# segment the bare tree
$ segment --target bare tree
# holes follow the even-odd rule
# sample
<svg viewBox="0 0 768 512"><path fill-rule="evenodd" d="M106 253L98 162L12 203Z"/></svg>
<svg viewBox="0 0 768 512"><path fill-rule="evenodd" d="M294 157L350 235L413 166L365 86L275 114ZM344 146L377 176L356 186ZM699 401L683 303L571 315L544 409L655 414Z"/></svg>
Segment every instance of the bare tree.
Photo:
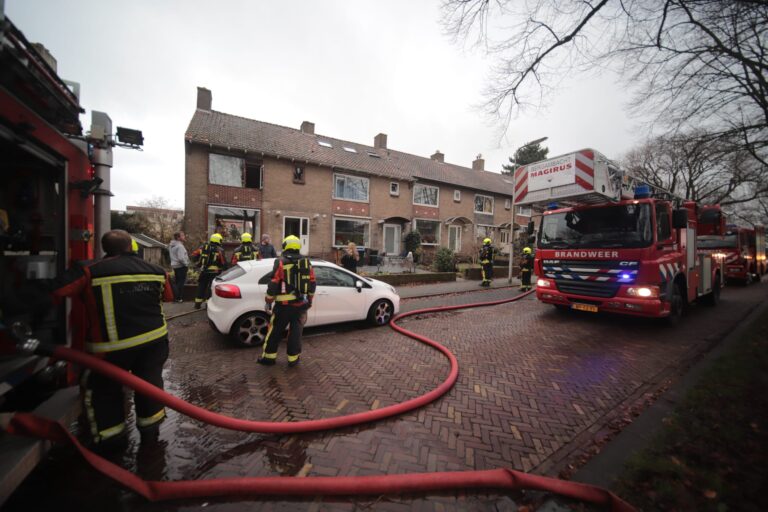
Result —
<svg viewBox="0 0 768 512"><path fill-rule="evenodd" d="M146 209L137 213L146 217L147 223L147 234L153 238L164 243L168 242L173 234L180 229L183 216L181 210L174 208L166 197L155 196L150 199L140 201L138 205Z"/></svg>
<svg viewBox="0 0 768 512"><path fill-rule="evenodd" d="M487 94L487 109L508 122L521 106L531 103L541 104L546 93L575 71L609 67L618 71L635 94L632 107L635 111L655 115L654 122L678 133L689 133L692 128L706 128L707 137L728 141L734 151L745 151L765 168L768 143L768 36L768 2L755 0L443 0L443 22L446 30L457 39L481 44L498 59Z"/></svg>

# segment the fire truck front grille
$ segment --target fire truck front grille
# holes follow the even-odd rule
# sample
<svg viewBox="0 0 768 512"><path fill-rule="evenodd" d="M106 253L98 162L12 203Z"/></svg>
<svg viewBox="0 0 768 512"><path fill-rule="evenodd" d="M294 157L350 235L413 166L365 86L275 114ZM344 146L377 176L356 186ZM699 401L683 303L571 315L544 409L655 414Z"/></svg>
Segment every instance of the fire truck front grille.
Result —
<svg viewBox="0 0 768 512"><path fill-rule="evenodd" d="M601 282L581 281L575 281L556 279L555 282L559 291L563 293L604 298L610 298L615 296L618 291L620 283Z"/></svg>

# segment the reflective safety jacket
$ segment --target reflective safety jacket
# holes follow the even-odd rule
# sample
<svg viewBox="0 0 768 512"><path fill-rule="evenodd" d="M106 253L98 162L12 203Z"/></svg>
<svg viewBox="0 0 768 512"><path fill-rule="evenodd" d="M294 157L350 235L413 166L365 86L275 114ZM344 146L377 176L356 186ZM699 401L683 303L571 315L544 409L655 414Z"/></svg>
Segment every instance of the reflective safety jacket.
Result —
<svg viewBox="0 0 768 512"><path fill-rule="evenodd" d="M479 256L479 260L481 264L485 264L492 263L494 258L495 252L495 248L489 245L485 245L480 249Z"/></svg>
<svg viewBox="0 0 768 512"><path fill-rule="evenodd" d="M226 268L226 262L223 249L220 244L206 242L191 253L193 258L199 258L199 267L201 271L207 271L218 272Z"/></svg>
<svg viewBox="0 0 768 512"><path fill-rule="evenodd" d="M236 248L231 259L231 265L235 265L239 261L245 261L257 259L261 259L260 255L257 248L251 243L244 243Z"/></svg>
<svg viewBox="0 0 768 512"><path fill-rule="evenodd" d="M266 302L270 303L274 301L284 305L302 306L312 302L316 287L315 275L309 259L303 256L298 251L290 250L283 252L280 258L276 259L273 268L273 275L267 287Z"/></svg>
<svg viewBox="0 0 768 512"><path fill-rule="evenodd" d="M534 257L530 254L522 254L520 262L520 270L523 272L529 272L533 269Z"/></svg>
<svg viewBox="0 0 768 512"><path fill-rule="evenodd" d="M166 272L160 267L145 261L136 255L122 254L75 266L63 276L64 284L53 292L55 298L81 296L85 305L88 318L86 349L93 353L103 353L127 349L154 341L167 335L168 331L161 303L173 301L173 294Z"/></svg>

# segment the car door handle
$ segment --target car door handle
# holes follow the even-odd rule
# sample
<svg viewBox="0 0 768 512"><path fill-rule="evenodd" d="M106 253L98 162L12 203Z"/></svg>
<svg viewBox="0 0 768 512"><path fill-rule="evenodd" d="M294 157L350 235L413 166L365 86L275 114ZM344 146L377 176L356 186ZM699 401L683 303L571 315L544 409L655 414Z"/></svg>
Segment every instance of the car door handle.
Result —
<svg viewBox="0 0 768 512"><path fill-rule="evenodd" d="M330 294L326 291L319 291L315 294L320 295L328 295Z"/></svg>

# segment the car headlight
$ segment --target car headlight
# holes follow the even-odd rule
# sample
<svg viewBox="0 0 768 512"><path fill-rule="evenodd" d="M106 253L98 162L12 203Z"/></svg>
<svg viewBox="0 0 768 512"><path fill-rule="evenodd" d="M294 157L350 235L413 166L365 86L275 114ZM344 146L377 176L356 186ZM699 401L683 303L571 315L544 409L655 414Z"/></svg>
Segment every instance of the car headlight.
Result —
<svg viewBox="0 0 768 512"><path fill-rule="evenodd" d="M544 287L548 288L551 287L551 281L547 279L538 279L537 282L537 286L540 287Z"/></svg>
<svg viewBox="0 0 768 512"><path fill-rule="evenodd" d="M647 287L631 287L627 289L627 295L635 297L646 298L659 298L659 288L656 286L649 286Z"/></svg>

